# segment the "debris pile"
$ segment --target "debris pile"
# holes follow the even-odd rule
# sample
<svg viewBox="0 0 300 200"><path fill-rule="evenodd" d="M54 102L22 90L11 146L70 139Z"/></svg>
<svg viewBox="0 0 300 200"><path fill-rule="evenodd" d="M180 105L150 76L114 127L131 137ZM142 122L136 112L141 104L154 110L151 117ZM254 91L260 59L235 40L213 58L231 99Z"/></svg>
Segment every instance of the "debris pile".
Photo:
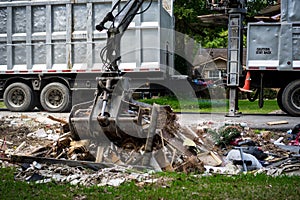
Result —
<svg viewBox="0 0 300 200"><path fill-rule="evenodd" d="M225 123L224 125L216 129L209 129L208 132L215 142L214 151L224 159L223 165L226 163L230 163L236 166L242 171L250 171L257 170L269 174L273 172L274 166L283 166L292 159L294 163L300 163L299 155L300 145L294 145L298 135L300 134L300 129L297 124L294 129L289 131L286 133L279 132L251 130L244 124ZM291 171L300 171L296 166L292 169L288 169ZM283 173L288 171L282 170L284 171L278 170ZM232 168L231 164L228 168ZM281 165L277 164L281 162ZM268 172L270 169L272 172Z"/></svg>
<svg viewBox="0 0 300 200"><path fill-rule="evenodd" d="M163 177L155 177L151 171L146 173L144 172L134 170L127 167L126 168L121 166L116 167L106 168L100 169L96 171L89 170L85 170L81 167L70 167L66 165L58 164L48 165L44 164L40 164L34 161L31 165L22 165L22 169L16 174L15 179L22 181L24 180L28 182L45 183L49 182L54 181L58 183L69 183L72 185L95 186L118 186L123 183L133 181L138 186L142 186L148 184L153 184L153 183L162 185L167 183L172 179Z"/></svg>
<svg viewBox="0 0 300 200"><path fill-rule="evenodd" d="M2 117L0 120L0 152L2 153L2 157L7 156L13 154L21 154L26 155L33 151L34 148L47 145L58 138L61 131L61 127L60 124L55 123L51 120L47 120L48 118L44 115L37 117L31 117L26 115L20 114L22 115L14 115L6 117Z"/></svg>
<svg viewBox="0 0 300 200"><path fill-rule="evenodd" d="M164 118L158 118L155 131L156 133L152 138L150 149L146 146L149 145L149 138L135 138L129 135L125 140L119 141L112 141L108 144L100 144L96 141L90 140L73 140L73 136L61 122L53 117L49 117L61 123L59 128L56 123L52 128L57 129L55 134L49 129L43 128L43 125L36 126L38 129L32 132L28 131L24 133L25 140L40 140L41 144L27 146L25 141L18 146L14 146L15 150L5 151L7 158L12 155L29 156L33 158L43 158L62 159L78 161L82 160L87 161L92 161L98 163L110 163L114 165L133 166L142 166L145 168L152 168L158 171L178 171L189 172L196 171L200 173L204 171L203 163L199 158L204 156L199 154L204 152L202 148L197 146L193 140L198 138L197 134L188 128L189 134L184 134L182 129L176 120L176 116L168 106L164 109L159 111Z"/></svg>
<svg viewBox="0 0 300 200"><path fill-rule="evenodd" d="M300 175L299 143L300 133L300 125L287 132L258 131L249 129L246 124L225 123L216 127L213 122L204 122L198 125L182 126L177 122L176 114L168 107L164 107L160 112L155 128L155 134L150 137L138 138L129 135L126 139L118 141L111 141L106 144L91 140L75 140L69 129L67 121L51 116L46 117L53 122L41 123L37 119L23 115L15 117L1 118L0 123L0 165L4 166L11 162L20 165L22 170L16 175L16 180L47 182L51 179L60 182L71 182L71 184L94 185L112 185L116 186L126 181L134 180L143 184L154 180L152 176L138 171L152 170L157 171L172 171L188 173L192 172L212 174L237 174L241 172L254 171L270 175L291 174Z"/></svg>

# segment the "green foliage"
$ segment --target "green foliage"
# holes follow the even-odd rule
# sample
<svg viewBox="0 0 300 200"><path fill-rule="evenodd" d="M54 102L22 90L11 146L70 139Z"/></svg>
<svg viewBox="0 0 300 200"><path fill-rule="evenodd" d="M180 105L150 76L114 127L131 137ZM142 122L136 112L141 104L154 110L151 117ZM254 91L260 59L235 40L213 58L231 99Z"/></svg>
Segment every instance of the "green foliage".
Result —
<svg viewBox="0 0 300 200"><path fill-rule="evenodd" d="M208 27L201 26L197 17L197 16L211 14L215 12L206 7L206 0L176 0L174 3L175 27L175 30L181 33L186 34L193 39L201 44L205 48L227 48L227 25L222 26ZM278 1L274 0L252 0L247 2L247 19L249 19L255 15L259 13L260 10L270 5L273 5ZM183 42L180 38L179 41L176 41L176 45L177 45ZM244 47L246 43L246 37L244 37Z"/></svg>
<svg viewBox="0 0 300 200"><path fill-rule="evenodd" d="M221 31L217 33L217 37L212 38L211 39L209 35L206 39L208 41L204 44L203 45L204 48L226 48L228 43L228 30L226 30L222 29Z"/></svg>
<svg viewBox="0 0 300 200"><path fill-rule="evenodd" d="M212 130L211 128L208 132L212 137L218 146L219 145L227 145L233 140L236 138L241 136L241 131L242 133L243 129L241 126L223 126L217 130Z"/></svg>
<svg viewBox="0 0 300 200"><path fill-rule="evenodd" d="M207 14L210 12L206 7L206 1L204 0L176 0L174 3L174 12L176 23L174 24L178 27L180 27L184 28L183 24L184 25L188 24L189 26L185 28L184 30L188 32L191 30L185 29L187 28L191 28L190 24L198 21L197 16Z"/></svg>
<svg viewBox="0 0 300 200"><path fill-rule="evenodd" d="M265 90L264 88L264 98L267 99L276 99L277 95L277 91L274 89L270 88L266 88Z"/></svg>
<svg viewBox="0 0 300 200"><path fill-rule="evenodd" d="M228 30L226 29L221 29L219 33L218 31L215 36L214 34L212 38L211 35L208 35L205 39L206 42L203 43L203 47L206 48L227 48L228 42ZM246 35L243 35L243 46L246 47L247 40Z"/></svg>
<svg viewBox="0 0 300 200"><path fill-rule="evenodd" d="M265 129L261 130L256 129L252 131L256 134L261 134L262 130L263 132L264 130Z"/></svg>
<svg viewBox="0 0 300 200"><path fill-rule="evenodd" d="M247 2L247 16L250 17L251 17L259 13L259 11L266 7L272 5L274 5L278 2L275 0L252 0Z"/></svg>

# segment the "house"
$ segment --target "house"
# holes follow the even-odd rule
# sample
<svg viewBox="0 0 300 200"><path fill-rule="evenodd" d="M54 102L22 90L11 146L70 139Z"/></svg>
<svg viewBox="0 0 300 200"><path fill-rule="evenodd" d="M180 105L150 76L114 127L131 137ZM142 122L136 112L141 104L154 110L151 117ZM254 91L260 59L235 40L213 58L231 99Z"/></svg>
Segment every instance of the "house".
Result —
<svg viewBox="0 0 300 200"><path fill-rule="evenodd" d="M193 72L193 76L196 78L205 79L203 80L208 81L210 80L214 81L222 79L226 76L227 70L227 63L228 59L227 48L213 48L209 49L200 49L199 53L195 58L193 64L194 68ZM245 66L246 60L246 49L244 49L243 54L243 59L242 63L244 67Z"/></svg>

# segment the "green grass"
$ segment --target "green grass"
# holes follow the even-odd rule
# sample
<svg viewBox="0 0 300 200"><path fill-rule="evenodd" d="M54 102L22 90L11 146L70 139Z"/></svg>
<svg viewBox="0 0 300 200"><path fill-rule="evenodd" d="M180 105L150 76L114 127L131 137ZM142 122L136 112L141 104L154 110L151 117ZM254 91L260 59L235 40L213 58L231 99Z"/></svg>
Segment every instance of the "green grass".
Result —
<svg viewBox="0 0 300 200"><path fill-rule="evenodd" d="M6 108L6 107L3 101L0 101L0 108Z"/></svg>
<svg viewBox="0 0 300 200"><path fill-rule="evenodd" d="M224 113L228 112L228 100L211 100L199 99L198 101L184 100L179 101L174 97L162 97L155 99L142 99L138 101L144 102L150 104L156 103L162 105L169 105L177 112L201 112ZM239 109L242 113L249 114L267 114L271 112L276 110L280 110L277 104L277 100L265 100L264 107L259 109L257 101L253 102L249 102L248 100L239 100ZM3 102L0 101L0 108L6 108Z"/></svg>
<svg viewBox="0 0 300 200"><path fill-rule="evenodd" d="M265 175L254 176L250 174L246 175L240 175L231 177L218 175L217 176L201 177L179 173L165 173L156 175L172 179L162 183L148 184L144 186L138 186L133 182L125 183L118 187L111 187L107 186L103 187L92 186L94 187L73 186L66 184L46 183L48 184L38 184L14 181L13 177L14 169L8 168L1 168L0 173L1 178L0 185L0 199L16 200L23 199L110 199L257 199L261 200L266 199L298 199L300 192L300 184L299 177L269 177Z"/></svg>
<svg viewBox="0 0 300 200"><path fill-rule="evenodd" d="M239 103L239 107L241 112L245 113L256 114L256 113L263 114L267 114L274 111L279 110L281 109L279 107L276 100L266 100L265 99L263 108L259 108L258 103L258 101L252 102L247 101L249 100L240 100Z"/></svg>
<svg viewBox="0 0 300 200"><path fill-rule="evenodd" d="M198 102L194 100L195 101L187 100L181 100L180 102L174 97L162 97L155 99L143 99L138 101L144 102L150 104L156 103L162 105L169 105L177 112L203 112L222 113L226 113L229 109L229 105L228 100L211 100L199 99ZM245 100L239 100L239 111L246 114L267 114L271 112L276 110L280 110L277 104L277 100L265 100L263 109L258 107L258 101L252 102Z"/></svg>

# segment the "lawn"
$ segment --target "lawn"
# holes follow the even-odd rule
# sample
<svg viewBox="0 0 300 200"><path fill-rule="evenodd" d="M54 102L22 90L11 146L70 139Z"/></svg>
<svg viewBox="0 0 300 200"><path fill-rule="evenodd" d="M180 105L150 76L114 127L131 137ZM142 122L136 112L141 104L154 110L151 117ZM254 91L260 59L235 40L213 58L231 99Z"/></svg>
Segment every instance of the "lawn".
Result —
<svg viewBox="0 0 300 200"><path fill-rule="evenodd" d="M229 111L228 104L228 100L213 100L199 99L197 103L197 101L186 100L182 100L179 102L176 98L172 97L162 97L155 99L144 99L138 100L142 102L151 104L156 103L162 105L170 105L174 111L179 112L187 112L218 113L225 113ZM277 100L265 100L264 107L259 109L257 101L253 102L249 102L248 100L239 100L239 111L246 114L267 114L271 112L276 110L280 110L277 104ZM0 108L5 108L4 103L0 101Z"/></svg>
<svg viewBox="0 0 300 200"><path fill-rule="evenodd" d="M169 105L177 112L204 112L202 113L211 112L225 113L229 111L229 106L228 100L211 100L199 99L198 101L184 100L179 101L174 97L162 97L154 99L143 99L139 100L139 101L151 104L156 103L162 105ZM265 100L263 109L258 107L258 101L252 102L245 100L239 100L239 111L246 114L267 114L273 111L280 110L277 104L277 100Z"/></svg>
<svg viewBox="0 0 300 200"><path fill-rule="evenodd" d="M6 108L6 107L3 101L0 101L0 108Z"/></svg>
<svg viewBox="0 0 300 200"><path fill-rule="evenodd" d="M298 199L300 192L300 186L299 177L271 177L264 175L259 175L255 176L250 174L246 175L230 176L219 175L202 177L193 175L188 175L181 173L171 173L155 174L158 176L163 176L170 180L161 183L149 184L142 186L138 186L133 182L125 183L118 187L112 187L108 186L102 187L92 186L94 187L72 186L69 184L58 184L54 183L38 184L15 181L13 175L15 169L7 168L0 168L0 177L1 175L0 189L1 199L54 199L143 199L257 199L261 200L266 199Z"/></svg>

